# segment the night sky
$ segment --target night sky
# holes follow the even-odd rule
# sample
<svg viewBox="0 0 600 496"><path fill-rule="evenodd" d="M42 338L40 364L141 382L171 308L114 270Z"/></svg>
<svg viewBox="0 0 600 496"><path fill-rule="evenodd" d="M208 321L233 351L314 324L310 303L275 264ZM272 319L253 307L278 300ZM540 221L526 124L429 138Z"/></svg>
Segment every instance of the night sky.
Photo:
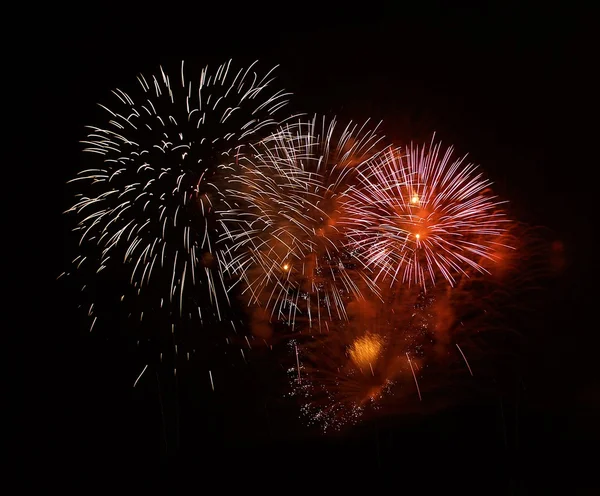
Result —
<svg viewBox="0 0 600 496"><path fill-rule="evenodd" d="M68 12L48 11L49 25L32 33L38 46L27 62L34 81L26 154L35 156L20 180L33 183L23 201L29 221L19 230L32 241L16 249L34 263L19 278L20 308L16 331L27 334L26 387L18 388L26 398L25 433L17 449L27 476L45 487L70 488L101 485L117 489L124 479L140 489L181 486L192 491L256 490L274 494L306 487L313 491L388 488L393 491L441 489L488 494L552 494L559 487L577 495L600 487L590 467L598 446L597 331L591 279L595 270L591 213L595 141L588 139L592 110L591 51L584 11L450 7L438 3L416 8L371 9L369 4L337 10L297 2L270 7L170 10L145 13L105 9L67 21ZM245 366L238 361L227 388L212 395L203 370L190 378L179 396L179 447L165 449L156 383L132 389L141 366L126 341L88 333L68 283L55 281L75 252L65 238L70 222L60 213L70 206L71 196L63 184L85 165L81 147L85 125L103 123L96 102L110 101L110 90L131 83L138 73L151 74L161 65L177 70L182 59L189 65L214 66L231 58L243 65L258 59L267 66L279 64L278 83L293 93L292 110L336 116L343 119L384 121L383 130L390 139L429 140L434 130L440 139L480 164L520 220L549 228L565 261L563 269L542 291L531 327L524 330L520 354L498 394L472 395L454 408L426 415L395 413L361 427L344 438L326 439L304 430L293 407L283 403L268 359Z"/></svg>

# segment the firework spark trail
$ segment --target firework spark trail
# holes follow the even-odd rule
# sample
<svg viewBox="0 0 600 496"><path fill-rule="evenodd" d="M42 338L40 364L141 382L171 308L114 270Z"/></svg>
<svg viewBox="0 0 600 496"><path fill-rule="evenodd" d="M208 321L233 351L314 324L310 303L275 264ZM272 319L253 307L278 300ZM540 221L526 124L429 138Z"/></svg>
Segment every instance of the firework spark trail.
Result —
<svg viewBox="0 0 600 496"><path fill-rule="evenodd" d="M499 209L502 202L490 193L491 182L485 179L474 164L465 164L465 158L454 160L452 146L442 153L441 144L433 142L428 146L390 149L377 157L361 173L361 185L355 188L346 208L357 213L345 227L349 240L348 247L355 250L362 264L373 271L375 282L388 280L391 285L396 281L428 287L436 283L439 277L454 286L458 274L487 270L477 261L481 258L493 259L496 246L506 228L507 219Z"/></svg>
<svg viewBox="0 0 600 496"><path fill-rule="evenodd" d="M407 360L410 366L411 372L413 376L420 402L422 400L421 393L416 375L414 370L413 365L408 352L406 354Z"/></svg>
<svg viewBox="0 0 600 496"><path fill-rule="evenodd" d="M341 233L337 225L341 204L360 168L378 153L380 140L376 133L377 127L370 131L367 121L361 126L352 123L340 130L335 119L330 121L316 117L311 121L289 124L251 148L250 152L239 156L241 177L231 177L232 194L239 198L238 207L222 213L223 232L232 245L226 252L225 272L231 273L243 281L243 292L249 304L269 309L271 320L284 322L294 328L299 320L322 329L322 319L346 321L345 302L350 298L361 297L362 289L368 282L370 290L376 292L377 288L359 271L351 271L351 256L340 248Z"/></svg>
<svg viewBox="0 0 600 496"><path fill-rule="evenodd" d="M135 296L143 299L143 311L161 308L166 301L172 319L186 320L197 314L201 324L223 318L223 307L229 304L226 283L220 269L219 228L216 211L228 209L223 190L223 179L235 166L235 156L245 144L262 136L283 122L278 116L289 94L272 88L273 68L261 77L255 70L256 62L247 68L237 68L230 62L220 65L213 74L205 67L194 77L187 77L183 61L179 73L170 76L160 67L160 74L149 77L138 75L139 86L126 92L119 89L112 91L116 99L113 106L99 105L109 115L105 127L88 126L89 131L84 143L91 167L82 171L69 182L81 185L83 193L68 211L78 216L79 248L82 253L74 262L81 271L84 260L96 274L111 269L118 279L127 271L127 281L135 290Z"/></svg>
<svg viewBox="0 0 600 496"><path fill-rule="evenodd" d="M473 373L469 363L466 358L465 354L464 353L458 344L457 342L456 345L456 346L458 349L465 362L465 363L468 368L469 372L473 377Z"/></svg>
<svg viewBox="0 0 600 496"><path fill-rule="evenodd" d="M146 364L141 372L136 379L133 385L134 389L135 387L142 376L146 370L148 366L148 364Z"/></svg>

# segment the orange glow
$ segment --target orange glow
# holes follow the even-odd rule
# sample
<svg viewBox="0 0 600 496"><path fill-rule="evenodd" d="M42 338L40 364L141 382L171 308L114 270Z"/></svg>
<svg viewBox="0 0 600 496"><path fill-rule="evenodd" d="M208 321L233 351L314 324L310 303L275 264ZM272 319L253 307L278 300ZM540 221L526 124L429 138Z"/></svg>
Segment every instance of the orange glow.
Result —
<svg viewBox="0 0 600 496"><path fill-rule="evenodd" d="M417 204L419 201L419 196L415 194L411 198L411 203L413 204Z"/></svg>
<svg viewBox="0 0 600 496"><path fill-rule="evenodd" d="M420 239L420 234L418 233L415 235L416 239Z"/></svg>
<svg viewBox="0 0 600 496"><path fill-rule="evenodd" d="M355 339L350 348L349 352L351 360L360 368L365 368L376 362L383 348L383 340L379 336L368 333L365 336Z"/></svg>
<svg viewBox="0 0 600 496"><path fill-rule="evenodd" d="M289 269L289 265L288 264L284 264L282 267L284 271L287 271Z"/></svg>

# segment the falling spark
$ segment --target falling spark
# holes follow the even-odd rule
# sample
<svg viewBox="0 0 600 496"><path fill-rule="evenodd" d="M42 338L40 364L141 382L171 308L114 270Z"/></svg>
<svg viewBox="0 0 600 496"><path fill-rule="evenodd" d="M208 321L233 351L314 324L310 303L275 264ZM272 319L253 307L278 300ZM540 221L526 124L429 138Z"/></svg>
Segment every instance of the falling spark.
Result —
<svg viewBox="0 0 600 496"><path fill-rule="evenodd" d="M137 383L146 370L148 366L148 364L146 364L146 365L137 378L134 383L133 386L135 388Z"/></svg>
<svg viewBox="0 0 600 496"><path fill-rule="evenodd" d="M456 342L456 346L461 354L469 371L471 375L472 377L473 375L473 373L469 364L467 360L465 355L459 345Z"/></svg>
<svg viewBox="0 0 600 496"><path fill-rule="evenodd" d="M416 375L413 367L412 362L408 354L409 353L406 353L407 359L411 369L417 390L420 402L421 401L422 401L421 393L420 390Z"/></svg>

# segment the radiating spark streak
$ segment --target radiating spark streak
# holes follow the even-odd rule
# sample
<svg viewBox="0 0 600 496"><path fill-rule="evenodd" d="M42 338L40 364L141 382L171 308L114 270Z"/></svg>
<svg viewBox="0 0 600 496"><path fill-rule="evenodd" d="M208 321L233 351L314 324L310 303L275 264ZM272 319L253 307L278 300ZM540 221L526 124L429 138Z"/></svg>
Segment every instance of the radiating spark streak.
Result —
<svg viewBox="0 0 600 496"><path fill-rule="evenodd" d="M466 364L471 376L473 376L473 373L469 364L467 360L465 355L457 342L456 345L464 360Z"/></svg>
<svg viewBox="0 0 600 496"><path fill-rule="evenodd" d="M180 298L179 297L180 302L180 306L179 308L180 312L180 316L182 316L183 308L183 297L185 281L185 278L187 266L187 261L184 262L184 267L181 279Z"/></svg>
<svg viewBox="0 0 600 496"><path fill-rule="evenodd" d="M413 367L412 362L408 354L409 353L406 353L407 359L411 369L415 383L419 398L420 401L422 401L421 393L420 390L415 372Z"/></svg>
<svg viewBox="0 0 600 496"><path fill-rule="evenodd" d="M212 391L214 391L215 390L214 385L212 373L209 369L209 375Z"/></svg>
<svg viewBox="0 0 600 496"><path fill-rule="evenodd" d="M135 388L137 383L146 370L148 366L148 364L146 364L146 365L137 378L134 383L133 386Z"/></svg>
<svg viewBox="0 0 600 496"><path fill-rule="evenodd" d="M179 252L176 252L174 258L173 269L171 283L171 288L169 293L170 299L171 303L174 292L174 286L176 273L177 261L177 257Z"/></svg>

